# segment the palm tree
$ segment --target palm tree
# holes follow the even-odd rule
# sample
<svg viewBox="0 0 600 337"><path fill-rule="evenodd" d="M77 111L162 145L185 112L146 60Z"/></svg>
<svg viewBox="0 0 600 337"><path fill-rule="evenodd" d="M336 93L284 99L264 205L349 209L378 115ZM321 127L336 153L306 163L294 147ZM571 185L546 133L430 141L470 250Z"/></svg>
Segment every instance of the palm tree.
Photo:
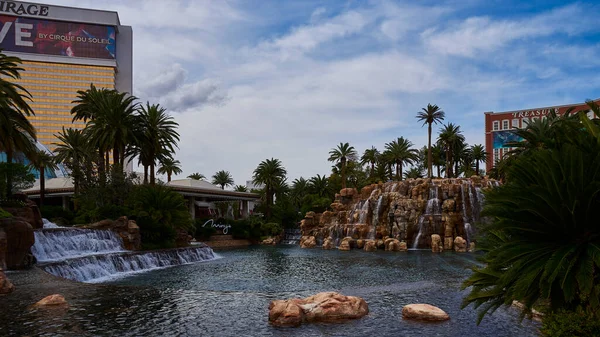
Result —
<svg viewBox="0 0 600 337"><path fill-rule="evenodd" d="M476 144L471 147L471 152L472 158L475 162L475 168L476 174L480 175L479 167L479 163L481 162L485 162L487 159L487 155L488 155L484 148L482 144Z"/></svg>
<svg viewBox="0 0 600 337"><path fill-rule="evenodd" d="M453 178L453 163L454 165L453 156L454 150L459 143L464 142L464 136L463 136L459 126L452 123L448 123L443 127L438 136L438 143L442 148L446 155L446 178Z"/></svg>
<svg viewBox="0 0 600 337"><path fill-rule="evenodd" d="M373 176L374 171L375 167L375 163L378 161L380 154L378 150L373 146L372 145L371 149L366 149L361 157L361 165L371 164L370 165L370 176Z"/></svg>
<svg viewBox="0 0 600 337"><path fill-rule="evenodd" d="M212 184L219 185L220 185L223 190L225 186L230 186L234 184L234 181L229 171L221 170L217 172L212 176Z"/></svg>
<svg viewBox="0 0 600 337"><path fill-rule="evenodd" d="M390 162L393 162L396 166L396 177L398 180L402 180L402 170L404 164L413 164L418 158L417 153L419 152L415 149L410 148L414 145L409 141L403 137L399 137L398 139L391 142L385 144L386 152L386 156Z"/></svg>
<svg viewBox="0 0 600 337"><path fill-rule="evenodd" d="M246 186L242 185L237 185L234 187L234 191L239 192L248 192L248 188Z"/></svg>
<svg viewBox="0 0 600 337"><path fill-rule="evenodd" d="M287 171L282 165L281 161L278 159L271 158L262 161L253 172L253 183L257 185L265 185L266 213L266 217L270 219L271 213L271 209L273 202L273 196L275 187L279 185L285 178Z"/></svg>
<svg viewBox="0 0 600 337"><path fill-rule="evenodd" d="M11 107L0 107L0 151L6 152L6 161L9 165L9 170L12 170L10 166L16 153L21 152L27 157L31 157L35 150L35 143L36 135L35 128L23 114ZM6 176L7 196L12 195L12 171L9 171Z"/></svg>
<svg viewBox="0 0 600 337"><path fill-rule="evenodd" d="M409 170L404 173L404 178L406 179L408 179L413 178L411 179L423 178L423 174L422 170L418 167L411 167Z"/></svg>
<svg viewBox="0 0 600 337"><path fill-rule="evenodd" d="M157 171L158 174L167 174L168 182L170 182L173 174L177 175L181 173L182 173L181 167L181 163L179 161L169 157L165 157L167 158L163 158L160 162L161 165Z"/></svg>
<svg viewBox="0 0 600 337"><path fill-rule="evenodd" d="M312 194L315 194L322 198L323 197L325 197L329 195L329 182L328 178L324 175L325 176L321 176L318 174L315 176L310 178L309 181L309 188Z"/></svg>
<svg viewBox="0 0 600 337"><path fill-rule="evenodd" d="M55 159L58 162L63 163L70 169L73 180L75 195L79 194L80 187L84 176L84 163L88 162L91 158L92 154L88 140L83 131L71 128L65 129L63 126L63 130L56 135L60 143L53 143L57 147L53 150L56 154Z"/></svg>
<svg viewBox="0 0 600 337"><path fill-rule="evenodd" d="M292 183L290 194L290 198L292 202L297 209L300 208L305 198L308 194L309 186L309 182L305 178L302 177L295 179Z"/></svg>
<svg viewBox="0 0 600 337"><path fill-rule="evenodd" d="M151 105L148 103L139 110L139 115L137 118L137 143L135 147L145 169L149 166L150 176L150 184L155 184L155 163L161 158L170 157L177 147L177 143L179 140L179 135L177 131L178 123L159 104Z"/></svg>
<svg viewBox="0 0 600 337"><path fill-rule="evenodd" d="M432 161L433 163L432 154L431 138L432 134L432 124L435 123L436 124L444 120L445 114L437 105L428 104L426 108L422 108L422 111L418 112L416 117L418 120L423 122L423 125L428 124L428 157L427 161L428 177L431 178L432 176Z"/></svg>
<svg viewBox="0 0 600 337"><path fill-rule="evenodd" d="M24 116L34 115L33 109L29 106L28 101L31 101L31 95L25 88L18 84L14 83L14 80L20 79L20 72L25 70L19 66L22 62L20 58L16 57L8 56L0 52L0 110L13 110ZM6 78L10 78L11 80L6 80Z"/></svg>
<svg viewBox="0 0 600 337"><path fill-rule="evenodd" d="M207 178L202 174L197 172L196 173L190 174L187 178L195 180L203 180Z"/></svg>
<svg viewBox="0 0 600 337"><path fill-rule="evenodd" d="M442 172L441 167L442 169L445 165L444 154L443 150L439 144L435 144L432 148L433 165L436 166L437 172L437 177L440 178Z"/></svg>
<svg viewBox="0 0 600 337"><path fill-rule="evenodd" d="M347 160L354 160L357 155L356 149L348 144L350 143L340 143L337 147L333 149L329 152L330 156L329 155L328 161L333 162L339 162L341 165L341 169L342 189L346 188L346 164Z"/></svg>
<svg viewBox="0 0 600 337"><path fill-rule="evenodd" d="M44 205L45 191L45 169L54 170L58 169L54 156L42 150L37 150L31 158L31 162L34 167L38 169L40 177L40 207Z"/></svg>

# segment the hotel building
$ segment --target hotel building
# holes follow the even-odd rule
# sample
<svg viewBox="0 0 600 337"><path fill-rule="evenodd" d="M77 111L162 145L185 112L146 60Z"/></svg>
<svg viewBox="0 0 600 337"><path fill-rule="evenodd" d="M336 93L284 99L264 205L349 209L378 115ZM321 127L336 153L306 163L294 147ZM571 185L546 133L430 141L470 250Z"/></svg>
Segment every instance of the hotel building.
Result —
<svg viewBox="0 0 600 337"><path fill-rule="evenodd" d="M114 88L122 92L132 92L132 27L121 25L117 12L30 3L15 1L0 1L0 47L5 54L22 58L25 71L21 72L21 79L16 81L31 93L33 101L30 105L36 115L28 117L37 131L38 141L52 151L56 146L52 144L58 142L55 134L69 127L80 129L84 127L84 122L72 122L70 111L77 96L77 91L89 89L92 83L99 88Z"/></svg>
<svg viewBox="0 0 600 337"><path fill-rule="evenodd" d="M530 121L538 119L544 119L552 110L560 115L564 114L568 109L572 108L576 111L585 110L590 111L585 103L577 103L573 104L529 109L501 112L485 112L485 146L487 154L486 167L486 172L494 167L496 162L512 149L505 144L522 140L511 131L520 128L525 128ZM594 101L600 104L600 99Z"/></svg>

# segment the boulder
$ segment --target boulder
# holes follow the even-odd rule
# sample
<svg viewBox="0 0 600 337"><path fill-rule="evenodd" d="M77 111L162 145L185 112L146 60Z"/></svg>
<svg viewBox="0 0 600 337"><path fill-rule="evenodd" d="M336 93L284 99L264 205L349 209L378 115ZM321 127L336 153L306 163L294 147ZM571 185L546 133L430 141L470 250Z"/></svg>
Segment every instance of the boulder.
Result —
<svg viewBox="0 0 600 337"><path fill-rule="evenodd" d="M383 240L381 239L377 240L376 239L376 244L378 249L385 249L385 244Z"/></svg>
<svg viewBox="0 0 600 337"><path fill-rule="evenodd" d="M368 252L376 251L377 249L377 245L375 240L366 240L364 244L364 250Z"/></svg>
<svg viewBox="0 0 600 337"><path fill-rule="evenodd" d="M59 294L54 294L46 297L34 304L34 307L61 307L68 306L67 302L63 296Z"/></svg>
<svg viewBox="0 0 600 337"><path fill-rule="evenodd" d="M399 251L407 251L408 249L407 243L405 241L401 241L399 244L398 252Z"/></svg>
<svg viewBox="0 0 600 337"><path fill-rule="evenodd" d="M444 250L452 250L453 248L453 243L454 241L452 236L448 236L444 238Z"/></svg>
<svg viewBox="0 0 600 337"><path fill-rule="evenodd" d="M140 229L136 222L132 220L128 220L124 215L116 220L107 219L83 226L83 228L106 230L110 230L118 234L122 239L124 248L128 250L141 250L141 236ZM184 230L177 230L176 237L176 247L187 247L193 238Z"/></svg>
<svg viewBox="0 0 600 337"><path fill-rule="evenodd" d="M400 241L394 238L389 238L384 241L385 250L388 251L400 251Z"/></svg>
<svg viewBox="0 0 600 337"><path fill-rule="evenodd" d="M431 244L432 252L437 253L443 252L444 248L441 241L441 237L437 234L433 234L432 236L431 234Z"/></svg>
<svg viewBox="0 0 600 337"><path fill-rule="evenodd" d="M454 250L457 252L466 252L467 250L467 242L462 237L458 236L454 239L453 245L454 243Z"/></svg>
<svg viewBox="0 0 600 337"><path fill-rule="evenodd" d="M3 270L1 268L0 270L0 295L11 293L15 288L14 286L6 276Z"/></svg>
<svg viewBox="0 0 600 337"><path fill-rule="evenodd" d="M263 245L275 245L275 241L272 237L268 237L268 238L263 240L261 243Z"/></svg>
<svg viewBox="0 0 600 337"><path fill-rule="evenodd" d="M363 248L365 244L365 240L361 239L357 239L359 240L356 240L356 247L359 249L363 249Z"/></svg>
<svg viewBox="0 0 600 337"><path fill-rule="evenodd" d="M356 319L365 316L369 311L367 303L362 298L351 296L345 296L341 294L333 292L324 292L302 299L276 300L271 302L269 306L269 322L274 325L279 326L297 326L304 322L337 322L350 319Z"/></svg>
<svg viewBox="0 0 600 337"><path fill-rule="evenodd" d="M5 234L5 241L0 237L0 246L3 246L2 242L5 242L5 259L6 269L22 269L30 267L35 263L35 259L29 250L35 241L32 225L24 219L14 217L16 218L6 218L0 219L0 228Z"/></svg>
<svg viewBox="0 0 600 337"><path fill-rule="evenodd" d="M346 237L344 238L343 238L338 248L338 249L343 251L347 251L351 250L352 246L355 244L355 240L351 237Z"/></svg>
<svg viewBox="0 0 600 337"><path fill-rule="evenodd" d="M301 237L300 246L302 248L312 248L316 246L316 238L313 236L303 236Z"/></svg>
<svg viewBox="0 0 600 337"><path fill-rule="evenodd" d="M11 207L3 206L2 208L6 211L12 214L13 216L21 218L32 226L33 229L39 229L43 228L43 222L41 214L39 209L36 203L28 198L25 194L17 193L13 194L13 198L18 200L22 202L24 206L15 207Z"/></svg>
<svg viewBox="0 0 600 337"><path fill-rule="evenodd" d="M437 307L427 304L410 304L403 307L402 311L402 315L404 319L418 320L427 321L443 321L451 319L443 310Z"/></svg>
<svg viewBox="0 0 600 337"><path fill-rule="evenodd" d="M322 246L323 249L328 250L334 249L335 247L333 240L330 238L326 238Z"/></svg>

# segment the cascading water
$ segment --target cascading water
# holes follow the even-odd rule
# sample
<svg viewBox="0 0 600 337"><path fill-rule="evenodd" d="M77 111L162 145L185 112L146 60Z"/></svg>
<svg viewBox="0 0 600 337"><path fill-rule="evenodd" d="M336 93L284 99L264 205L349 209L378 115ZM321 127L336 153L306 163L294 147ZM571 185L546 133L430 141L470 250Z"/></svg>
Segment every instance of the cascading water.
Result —
<svg viewBox="0 0 600 337"><path fill-rule="evenodd" d="M283 244L292 245L298 245L300 241L302 235L300 229L285 229L284 232L284 238L282 242Z"/></svg>
<svg viewBox="0 0 600 337"><path fill-rule="evenodd" d="M413 241L412 248L414 249L418 248L419 240L423 234L425 230L425 225L424 220L430 217L437 221L435 218L441 216L441 203L439 197L439 190L440 186L432 184L429 190L429 199L428 199L425 212L419 217L418 224L419 229L417 235Z"/></svg>
<svg viewBox="0 0 600 337"><path fill-rule="evenodd" d="M47 272L57 276L77 281L95 283L118 277L149 270L215 259L215 255L211 248L203 244L192 247L148 252L131 252L123 249L122 240L116 233L108 230L81 229L69 228L56 228L50 223L44 223L44 229L34 231L35 243L32 248L32 252L38 261L38 266Z"/></svg>
<svg viewBox="0 0 600 337"><path fill-rule="evenodd" d="M473 212L475 208L474 205L473 195L471 191L471 181L466 181L461 184L461 192L463 215L463 220L465 232L466 236L467 246L470 244L473 232L469 216L467 210L467 206L465 194L465 188L469 197L469 206L471 209L471 215L473 218Z"/></svg>

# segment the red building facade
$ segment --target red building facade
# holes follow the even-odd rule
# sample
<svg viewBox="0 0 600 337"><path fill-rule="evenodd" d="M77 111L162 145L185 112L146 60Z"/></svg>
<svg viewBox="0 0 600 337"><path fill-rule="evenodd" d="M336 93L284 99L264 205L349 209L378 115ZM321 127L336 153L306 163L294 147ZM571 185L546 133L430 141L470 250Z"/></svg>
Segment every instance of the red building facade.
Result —
<svg viewBox="0 0 600 337"><path fill-rule="evenodd" d="M497 161L501 159L511 148L504 146L507 142L521 141L511 130L526 127L528 122L537 119L544 119L551 111L555 111L559 114L563 114L569 109L573 107L575 111L586 110L590 111L585 103L575 103L575 104L529 109L501 112L485 112L485 146L487 154L486 167L486 171L492 169ZM600 104L600 98L594 101Z"/></svg>

